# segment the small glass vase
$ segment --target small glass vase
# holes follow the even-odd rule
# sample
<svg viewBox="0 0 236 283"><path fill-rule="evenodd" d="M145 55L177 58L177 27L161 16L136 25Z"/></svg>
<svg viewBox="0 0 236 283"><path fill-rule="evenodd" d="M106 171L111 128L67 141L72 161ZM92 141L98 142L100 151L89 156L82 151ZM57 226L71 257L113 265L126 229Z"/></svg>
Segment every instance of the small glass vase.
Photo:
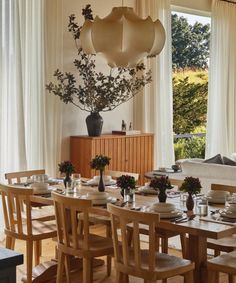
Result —
<svg viewBox="0 0 236 283"><path fill-rule="evenodd" d="M100 177L98 187L98 191L103 192L105 191L105 186L103 178L103 170L100 170Z"/></svg>
<svg viewBox="0 0 236 283"><path fill-rule="evenodd" d="M135 189L123 189L124 198L124 202L132 203L135 202Z"/></svg>
<svg viewBox="0 0 236 283"><path fill-rule="evenodd" d="M188 211L193 211L194 206L194 202L193 198L192 193L188 193L188 196L186 202L186 207Z"/></svg>
<svg viewBox="0 0 236 283"><path fill-rule="evenodd" d="M64 184L65 188L70 187L71 187L72 182L71 175L70 173L66 172L66 175L63 182L64 182Z"/></svg>
<svg viewBox="0 0 236 283"><path fill-rule="evenodd" d="M158 196L159 202L164 203L166 202L167 196L165 189L164 191L162 190L160 190L158 194Z"/></svg>

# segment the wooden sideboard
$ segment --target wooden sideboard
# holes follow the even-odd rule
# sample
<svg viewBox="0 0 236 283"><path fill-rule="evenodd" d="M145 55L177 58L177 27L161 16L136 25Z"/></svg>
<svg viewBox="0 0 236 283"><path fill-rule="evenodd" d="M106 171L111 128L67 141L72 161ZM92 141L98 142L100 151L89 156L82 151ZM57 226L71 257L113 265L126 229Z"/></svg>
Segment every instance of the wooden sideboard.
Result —
<svg viewBox="0 0 236 283"><path fill-rule="evenodd" d="M70 136L70 159L76 168L76 172L80 172L83 177L91 178L94 174L94 170L91 169L89 165L90 160L98 154L103 154L112 158L108 169L110 170L132 172L140 174L139 184L144 184L144 173L153 170L153 152L154 134L140 134L138 135L123 136L121 135L103 135L99 137L79 136Z"/></svg>

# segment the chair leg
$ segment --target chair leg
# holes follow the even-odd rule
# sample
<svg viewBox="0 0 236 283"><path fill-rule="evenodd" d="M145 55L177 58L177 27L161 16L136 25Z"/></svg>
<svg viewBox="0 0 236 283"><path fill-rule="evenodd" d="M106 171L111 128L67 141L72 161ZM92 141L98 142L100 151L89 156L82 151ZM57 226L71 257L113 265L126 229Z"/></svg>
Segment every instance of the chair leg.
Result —
<svg viewBox="0 0 236 283"><path fill-rule="evenodd" d="M35 266L39 265L40 261L41 249L42 245L41 247L41 241L35 241L34 246L34 252Z"/></svg>
<svg viewBox="0 0 236 283"><path fill-rule="evenodd" d="M11 243L11 249L14 250L15 248L15 238L12 238Z"/></svg>
<svg viewBox="0 0 236 283"><path fill-rule="evenodd" d="M64 253L63 253L59 250L57 251L58 259L57 274L57 278L56 283L62 283L63 281L63 273L64 269L65 257Z"/></svg>
<svg viewBox="0 0 236 283"><path fill-rule="evenodd" d="M107 276L110 276L111 274L111 266L112 260L111 255L108 255L107 258ZM106 237L111 238L111 227L112 226L108 225L106 227Z"/></svg>
<svg viewBox="0 0 236 283"><path fill-rule="evenodd" d="M6 245L5 243L6 248L11 249L12 245L12 240L13 238L9 236L6 236Z"/></svg>
<svg viewBox="0 0 236 283"><path fill-rule="evenodd" d="M194 280L193 271L190 271L184 274L184 283L194 283Z"/></svg>
<svg viewBox="0 0 236 283"><path fill-rule="evenodd" d="M27 273L27 283L31 283L32 281L32 269L33 253L33 242L32 240L28 240L27 242L26 240L26 246L27 262L27 269L26 267Z"/></svg>
<svg viewBox="0 0 236 283"><path fill-rule="evenodd" d="M65 255L65 271L66 275L67 283L71 283L70 274L70 268L71 270L70 265L70 258L72 258L68 255Z"/></svg>
<svg viewBox="0 0 236 283"><path fill-rule="evenodd" d="M83 283L92 283L91 279L92 269L92 262L90 258L83 258Z"/></svg>

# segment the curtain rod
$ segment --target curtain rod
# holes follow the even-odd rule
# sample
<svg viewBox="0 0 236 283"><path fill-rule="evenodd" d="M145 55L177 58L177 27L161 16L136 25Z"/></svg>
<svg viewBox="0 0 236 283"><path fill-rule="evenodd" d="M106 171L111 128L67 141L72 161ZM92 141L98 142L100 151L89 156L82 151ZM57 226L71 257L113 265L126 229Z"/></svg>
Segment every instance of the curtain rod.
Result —
<svg viewBox="0 0 236 283"><path fill-rule="evenodd" d="M219 0L221 1L231 3L236 4L236 2L235 1L225 0Z"/></svg>

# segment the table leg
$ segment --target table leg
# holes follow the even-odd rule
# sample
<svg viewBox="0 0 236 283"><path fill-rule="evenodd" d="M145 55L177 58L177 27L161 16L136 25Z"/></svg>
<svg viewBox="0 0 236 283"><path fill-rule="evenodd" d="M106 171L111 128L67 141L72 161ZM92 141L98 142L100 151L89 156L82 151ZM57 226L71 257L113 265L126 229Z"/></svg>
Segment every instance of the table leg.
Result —
<svg viewBox="0 0 236 283"><path fill-rule="evenodd" d="M189 235L189 240L188 244L189 254L188 252L189 259L195 262L194 281L196 283L203 283L207 282L207 266L206 268L207 262L207 238L202 236Z"/></svg>

